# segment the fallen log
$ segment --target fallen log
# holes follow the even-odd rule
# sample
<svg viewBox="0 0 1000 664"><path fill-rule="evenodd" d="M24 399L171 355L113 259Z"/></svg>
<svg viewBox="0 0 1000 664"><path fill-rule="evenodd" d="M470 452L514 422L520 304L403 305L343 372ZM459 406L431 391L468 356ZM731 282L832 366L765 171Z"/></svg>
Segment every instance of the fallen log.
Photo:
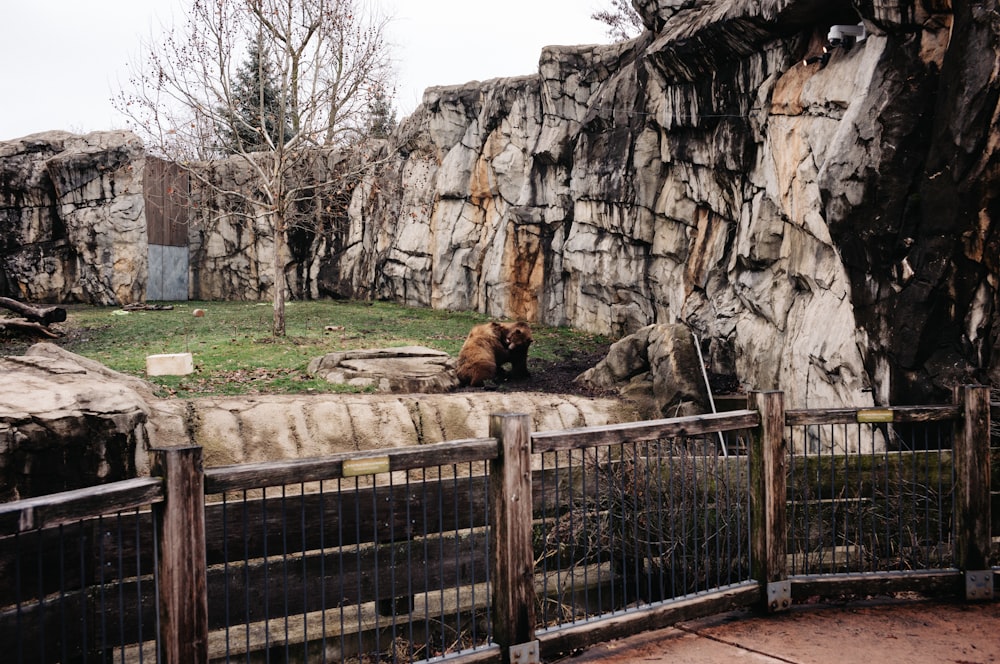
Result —
<svg viewBox="0 0 1000 664"><path fill-rule="evenodd" d="M22 318L10 318L6 319L0 319L0 330L10 330L31 333L54 339L62 336L62 334L45 326L38 322L29 320Z"/></svg>
<svg viewBox="0 0 1000 664"><path fill-rule="evenodd" d="M67 316L64 308L52 306L50 307L36 307L5 297L0 297L0 307L13 311L28 320L36 322L46 326L52 323L64 322Z"/></svg>

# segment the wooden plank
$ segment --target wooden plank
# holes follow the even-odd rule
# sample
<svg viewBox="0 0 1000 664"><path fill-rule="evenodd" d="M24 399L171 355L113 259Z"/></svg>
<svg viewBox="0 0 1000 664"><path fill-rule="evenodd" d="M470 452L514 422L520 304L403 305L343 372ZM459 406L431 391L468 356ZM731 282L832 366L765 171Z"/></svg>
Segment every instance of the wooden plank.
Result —
<svg viewBox="0 0 1000 664"><path fill-rule="evenodd" d="M421 593L440 592L487 581L487 534L484 528L473 532L455 533L407 542L335 548L298 555L283 556L279 551L267 558L213 566L208 569L209 625L213 629L225 626L226 621L254 622L285 615L298 615L335 607L398 599L405 605L408 598Z"/></svg>
<svg viewBox="0 0 1000 664"><path fill-rule="evenodd" d="M953 454L951 450L899 452L888 451L860 454L790 455L787 460L787 494L789 501L809 504L833 496L848 498L870 497L888 491L901 482L918 483L947 493L952 486Z"/></svg>
<svg viewBox="0 0 1000 664"><path fill-rule="evenodd" d="M17 644L24 650L23 662L82 661L111 661L112 650L117 651L119 647L154 638L156 633L155 586L152 576L147 576L140 585L133 579L124 581L120 586L116 584L66 592L57 596L49 597L43 602L32 601L0 611L0 643L12 645ZM98 656L106 646L105 656Z"/></svg>
<svg viewBox="0 0 1000 664"><path fill-rule="evenodd" d="M190 194L190 178L188 172L178 164L172 163L166 163L163 179L165 187L163 194L164 205L163 224L163 230L164 244L168 246L185 247L189 246L188 235L188 225Z"/></svg>
<svg viewBox="0 0 1000 664"><path fill-rule="evenodd" d="M144 210L147 227L147 244L160 245L165 244L165 237L163 232L165 213L165 189L164 176L165 162L155 157L147 156L145 160L143 176Z"/></svg>
<svg viewBox="0 0 1000 664"><path fill-rule="evenodd" d="M168 488L166 500L155 508L158 541L158 571L159 641L165 664L207 664L208 617L206 585L204 483L201 447L190 446L152 450L153 474L163 477Z"/></svg>
<svg viewBox="0 0 1000 664"><path fill-rule="evenodd" d="M456 530L484 526L487 518L487 480L484 475L349 489L339 493L334 491L230 501L206 505L207 560L211 565L235 556L255 558L287 548L291 551L302 551L376 541L399 541L447 530Z"/></svg>
<svg viewBox="0 0 1000 664"><path fill-rule="evenodd" d="M504 663L509 662L509 648L516 645L534 641L536 599L533 584L534 562L532 539L531 433L530 415L524 414L497 414L490 417L490 435L498 441L499 453L490 464L490 550L492 578L493 634L495 642L500 646Z"/></svg>
<svg viewBox="0 0 1000 664"><path fill-rule="evenodd" d="M761 424L757 434L753 437L750 454L751 554L755 577L763 589L770 583L783 580L787 577L786 484L786 452L784 434L785 414L783 404L783 394L779 392L755 392L750 395L750 403L756 406L761 415ZM766 606L771 611L786 608L773 605Z"/></svg>
<svg viewBox="0 0 1000 664"><path fill-rule="evenodd" d="M118 578L151 573L153 569L153 534L151 513L147 511L80 520L69 524L0 539L0 577L9 581L0 584L0 608L42 596L75 591L88 586L104 584Z"/></svg>
<svg viewBox="0 0 1000 664"><path fill-rule="evenodd" d="M700 416L625 423L550 432L536 432L531 434L533 453L538 453L586 448L601 445L611 445L672 437L695 436L720 432L754 428L760 423L760 416L756 411L742 410Z"/></svg>
<svg viewBox="0 0 1000 664"><path fill-rule="evenodd" d="M357 453L344 453L317 458L225 466L208 469L205 474L206 494L212 494L255 489L263 487L296 484L343 478L343 461L369 459L386 456L387 450L371 450ZM390 461L390 472L437 466L489 460L496 456L496 441L490 438L453 441L410 448L393 449L388 454Z"/></svg>
<svg viewBox="0 0 1000 664"><path fill-rule="evenodd" d="M4 535L67 524L88 517L125 511L161 502L164 495L163 481L158 478L137 478L13 502L0 505L0 534Z"/></svg>
<svg viewBox="0 0 1000 664"><path fill-rule="evenodd" d="M905 592L916 592L929 596L964 596L964 579L961 572L954 570L915 570L904 572L891 572L852 574L820 575L804 575L791 577L792 593L793 600L803 601L813 597L835 597L843 595L865 596Z"/></svg>
<svg viewBox="0 0 1000 664"><path fill-rule="evenodd" d="M963 407L964 415L954 441L955 468L956 534L956 564L964 571L982 571L990 568L991 551L990 442L990 423L989 388L982 386L963 386L955 388L955 401Z"/></svg>
<svg viewBox="0 0 1000 664"><path fill-rule="evenodd" d="M839 408L835 409L786 409L786 426L824 425L831 424L855 424L859 422L859 414L863 414L866 409L850 408ZM944 405L940 406L902 406L880 409L889 411L892 416L891 421L895 423L914 423L958 420L961 416L960 409L954 405Z"/></svg>
<svg viewBox="0 0 1000 664"><path fill-rule="evenodd" d="M668 627L678 623L755 605L762 601L762 591L757 583L747 583L689 598L671 601L637 610L632 610L601 619L591 620L545 631L537 636L544 661L552 661L570 655L583 648L644 632Z"/></svg>

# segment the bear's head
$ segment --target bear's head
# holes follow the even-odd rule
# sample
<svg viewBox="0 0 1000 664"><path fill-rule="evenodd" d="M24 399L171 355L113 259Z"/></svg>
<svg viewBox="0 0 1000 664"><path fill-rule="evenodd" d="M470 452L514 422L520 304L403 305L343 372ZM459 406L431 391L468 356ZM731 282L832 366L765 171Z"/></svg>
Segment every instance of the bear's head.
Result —
<svg viewBox="0 0 1000 664"><path fill-rule="evenodd" d="M527 323L521 322L516 323L512 323L504 325L504 344L508 350L526 349L533 341L531 330Z"/></svg>

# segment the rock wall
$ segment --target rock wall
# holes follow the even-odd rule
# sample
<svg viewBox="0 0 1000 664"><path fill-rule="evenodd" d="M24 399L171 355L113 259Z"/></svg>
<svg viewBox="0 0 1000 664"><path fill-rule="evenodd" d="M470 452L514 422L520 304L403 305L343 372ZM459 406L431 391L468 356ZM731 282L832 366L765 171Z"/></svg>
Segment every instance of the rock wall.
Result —
<svg viewBox="0 0 1000 664"><path fill-rule="evenodd" d="M147 276L146 225L142 183L144 152L140 139L127 132L102 132L79 136L64 132L49 132L0 143L0 293L35 302L84 302L109 305L144 301Z"/></svg>
<svg viewBox="0 0 1000 664"><path fill-rule="evenodd" d="M0 502L42 495L135 477L149 472L147 427L150 413L148 399L151 389L144 382L118 374L96 363L65 352L53 344L36 344L25 356L0 357L0 467Z"/></svg>
<svg viewBox="0 0 1000 664"><path fill-rule="evenodd" d="M427 90L423 104L398 130L398 161L390 176L356 192L337 278L341 294L516 317L621 336L650 323L686 323L707 343L713 371L736 375L749 388L787 390L792 407L940 401L954 383L1000 379L998 344L997 102L1000 43L996 2L898 1L757 0L637 1L650 30L632 42L613 46L553 47L543 51L537 75ZM863 22L869 34L864 41L821 57L830 25Z"/></svg>
<svg viewBox="0 0 1000 664"><path fill-rule="evenodd" d="M147 382L121 374L46 342L32 346L24 356L0 357L0 503L150 474L149 448L194 444L203 446L206 466L298 459L360 450L393 448L488 436L490 414L507 412L531 412L534 431L606 425L639 419L634 407L620 400L533 393L503 393L277 396L159 400Z"/></svg>

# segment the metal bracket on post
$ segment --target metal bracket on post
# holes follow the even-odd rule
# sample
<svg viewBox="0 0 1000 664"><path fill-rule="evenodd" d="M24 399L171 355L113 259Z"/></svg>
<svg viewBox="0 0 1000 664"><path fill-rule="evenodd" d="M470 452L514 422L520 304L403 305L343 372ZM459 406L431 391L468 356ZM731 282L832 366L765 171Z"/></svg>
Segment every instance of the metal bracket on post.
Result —
<svg viewBox="0 0 1000 664"><path fill-rule="evenodd" d="M791 593L791 583L788 579L783 581L771 582L767 583L767 601L768 609L772 612L777 612L787 610L791 607L792 602Z"/></svg>
<svg viewBox="0 0 1000 664"><path fill-rule="evenodd" d="M967 601L971 601L992 600L994 596L994 574L993 570L974 571L965 571L965 596Z"/></svg>
<svg viewBox="0 0 1000 664"><path fill-rule="evenodd" d="M535 641L516 645L509 647L509 660L510 664L540 664L539 643L536 639Z"/></svg>

